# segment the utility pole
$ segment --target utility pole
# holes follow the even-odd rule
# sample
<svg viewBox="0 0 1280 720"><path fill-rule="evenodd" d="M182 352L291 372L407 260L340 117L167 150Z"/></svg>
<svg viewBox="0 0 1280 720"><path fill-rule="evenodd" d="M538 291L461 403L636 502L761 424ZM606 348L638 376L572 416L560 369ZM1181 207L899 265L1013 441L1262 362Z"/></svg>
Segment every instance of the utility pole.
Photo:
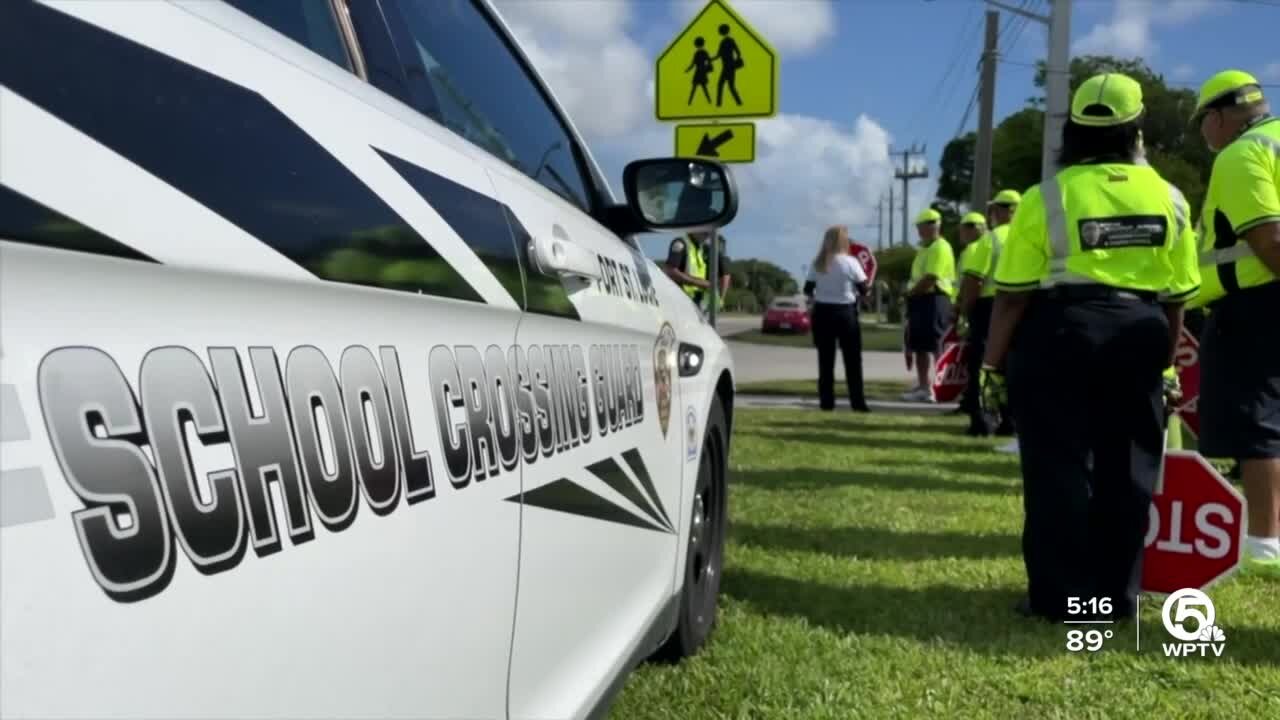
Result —
<svg viewBox="0 0 1280 720"><path fill-rule="evenodd" d="M998 52L997 44L998 38L999 14L989 9L986 13L985 41L982 59L979 123L975 152L974 172L970 205L971 209L978 210L985 207L991 195L991 184L993 141L993 123L996 71Z"/></svg>
<svg viewBox="0 0 1280 720"><path fill-rule="evenodd" d="M909 225L908 212L909 184L911 180L927 178L928 174L927 166L917 170L912 170L909 165L910 155L924 155L927 146L917 148L914 142L910 149L906 149L899 152L891 152L892 155L902 155L902 170L895 170L895 178L902 180L902 243L904 247L908 245L908 229Z"/></svg>
<svg viewBox="0 0 1280 720"><path fill-rule="evenodd" d="M1071 0L1049 0L1050 14L1045 16L1010 6L998 0L986 0L987 4L1006 10L1048 26L1048 53L1046 61L1046 105L1044 131L1042 142L1042 180L1046 180L1055 175L1058 169L1056 162L1063 127L1069 111L1070 96L1070 44Z"/></svg>
<svg viewBox="0 0 1280 720"><path fill-rule="evenodd" d="M894 226L893 221L893 212L895 208L894 201L894 187L890 183L888 205L888 235L889 247L893 248L893 230Z"/></svg>
<svg viewBox="0 0 1280 720"><path fill-rule="evenodd" d="M884 232L884 221L885 199L882 194L878 203L877 239L877 250L883 250Z"/></svg>

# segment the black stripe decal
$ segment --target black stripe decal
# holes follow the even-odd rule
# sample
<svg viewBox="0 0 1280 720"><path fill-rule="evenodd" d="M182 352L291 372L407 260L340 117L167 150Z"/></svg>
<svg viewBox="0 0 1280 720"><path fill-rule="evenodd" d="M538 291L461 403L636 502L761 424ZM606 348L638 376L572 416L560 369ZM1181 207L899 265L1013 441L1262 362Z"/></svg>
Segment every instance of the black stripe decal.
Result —
<svg viewBox="0 0 1280 720"><path fill-rule="evenodd" d="M641 493L626 475L616 461L612 458L607 458L587 467L588 470L607 485L621 494L643 511L651 519L657 524L670 527L657 513L651 501Z"/></svg>
<svg viewBox="0 0 1280 720"><path fill-rule="evenodd" d="M506 499L510 502L522 502L527 505L613 523L662 532L667 532L665 528L654 525L623 509L604 498L574 483L565 477L537 488Z"/></svg>
<svg viewBox="0 0 1280 720"><path fill-rule="evenodd" d="M349 169L260 94L50 8L27 1L0 0L0 83L202 204L318 276L329 280L480 302L483 298L405 221ZM217 242L216 238L182 236L185 228L174 228L176 242ZM137 212L162 212L160 208L138 206Z"/></svg>
<svg viewBox="0 0 1280 720"><path fill-rule="evenodd" d="M21 243L154 263L155 259L31 199L0 183L0 239Z"/></svg>
<svg viewBox="0 0 1280 720"><path fill-rule="evenodd" d="M512 297L513 301L523 306L524 297L522 272L511 233L504 218L502 206L494 199L379 148L374 149L435 210L481 259Z"/></svg>
<svg viewBox="0 0 1280 720"><path fill-rule="evenodd" d="M668 527L675 528L664 507L641 455L637 449L633 448L624 452L623 456L632 472L642 485L653 504L657 509Z"/></svg>

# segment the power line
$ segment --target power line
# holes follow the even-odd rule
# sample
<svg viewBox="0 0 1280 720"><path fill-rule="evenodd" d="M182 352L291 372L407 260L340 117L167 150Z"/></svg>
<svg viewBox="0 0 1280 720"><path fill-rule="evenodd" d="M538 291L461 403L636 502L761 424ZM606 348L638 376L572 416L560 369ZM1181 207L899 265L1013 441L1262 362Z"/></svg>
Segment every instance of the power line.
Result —
<svg viewBox="0 0 1280 720"><path fill-rule="evenodd" d="M964 133L966 127L970 116L978 98L981 85L980 79L975 85L974 90L970 98L969 102L958 127L953 136L953 139L961 137Z"/></svg>
<svg viewBox="0 0 1280 720"><path fill-rule="evenodd" d="M977 15L979 22L970 29L970 22L974 16L974 11L982 4L972 3L963 26L965 30L957 34L957 42L951 54L951 61L947 63L945 71L930 93L924 97L923 104L917 112L909 134L914 135L919 126L920 119L925 116L930 115L938 117L950 98L940 103L936 102L944 86L950 78L959 64L966 48L972 46L969 35L973 32L981 28L981 15ZM953 93L955 84L950 86ZM934 112L929 112L931 105Z"/></svg>

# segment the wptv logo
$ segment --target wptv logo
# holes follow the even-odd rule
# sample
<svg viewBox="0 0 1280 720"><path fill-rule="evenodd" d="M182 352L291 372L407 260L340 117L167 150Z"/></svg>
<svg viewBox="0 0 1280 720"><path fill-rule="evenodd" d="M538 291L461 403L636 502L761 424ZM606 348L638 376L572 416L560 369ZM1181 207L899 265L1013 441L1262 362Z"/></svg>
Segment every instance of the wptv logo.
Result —
<svg viewBox="0 0 1280 720"><path fill-rule="evenodd" d="M1226 636L1223 630L1216 625L1216 612L1214 604L1204 592L1193 588L1185 588L1175 592L1167 597L1162 608L1162 620L1167 633L1181 642L1161 643L1166 657L1189 657L1195 655L1221 657L1225 649Z"/></svg>

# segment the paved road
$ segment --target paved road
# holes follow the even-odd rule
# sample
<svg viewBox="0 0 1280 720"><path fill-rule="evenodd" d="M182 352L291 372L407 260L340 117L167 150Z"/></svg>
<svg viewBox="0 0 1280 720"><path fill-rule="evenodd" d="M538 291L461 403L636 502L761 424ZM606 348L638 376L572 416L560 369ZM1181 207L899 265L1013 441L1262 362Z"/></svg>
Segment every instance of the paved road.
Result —
<svg viewBox="0 0 1280 720"><path fill-rule="evenodd" d="M762 319L759 315L746 315L732 314L718 316L716 322L716 328L721 337L727 337L739 333L760 328Z"/></svg>
<svg viewBox="0 0 1280 720"><path fill-rule="evenodd" d="M761 317L749 315L726 315L717 318L717 329L720 335L727 338L734 357L738 383L792 379L811 379L817 377L816 354L812 349L733 342L732 335L759 327ZM907 371L901 354L896 352L863 352L863 370L865 379L882 380L910 380L915 376ZM842 362L837 358L836 378L841 381L844 376Z"/></svg>
<svg viewBox="0 0 1280 720"><path fill-rule="evenodd" d="M729 345L735 361L737 381L741 383L774 380L797 379L812 379L817 377L817 362L816 351L809 349L771 346L730 341ZM913 376L906 370L902 355L895 352L863 352L863 373L866 380L910 380ZM844 379L843 363L838 356L836 364L836 380Z"/></svg>

